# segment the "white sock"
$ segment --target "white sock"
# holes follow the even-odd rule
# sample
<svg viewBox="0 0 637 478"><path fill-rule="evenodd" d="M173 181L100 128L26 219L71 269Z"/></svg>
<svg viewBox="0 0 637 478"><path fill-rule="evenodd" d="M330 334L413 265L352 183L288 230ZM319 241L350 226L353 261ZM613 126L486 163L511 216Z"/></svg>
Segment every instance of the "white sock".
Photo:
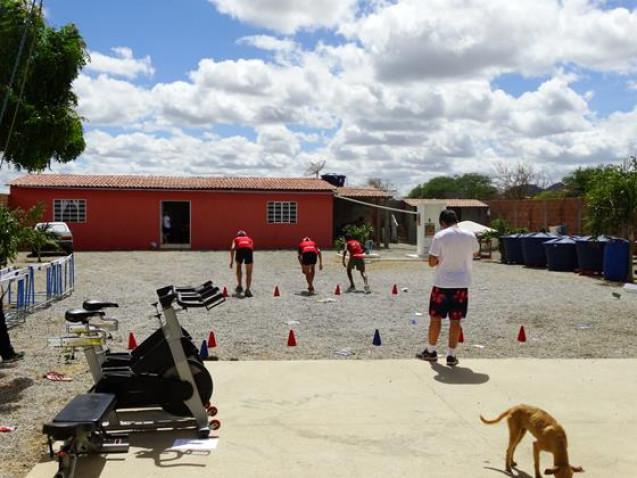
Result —
<svg viewBox="0 0 637 478"><path fill-rule="evenodd" d="M431 353L436 352L436 348L438 348L434 345L432 345L428 344L426 348L427 351Z"/></svg>
<svg viewBox="0 0 637 478"><path fill-rule="evenodd" d="M448 348L447 352L447 356L450 356L455 357L456 353L456 349L454 348Z"/></svg>

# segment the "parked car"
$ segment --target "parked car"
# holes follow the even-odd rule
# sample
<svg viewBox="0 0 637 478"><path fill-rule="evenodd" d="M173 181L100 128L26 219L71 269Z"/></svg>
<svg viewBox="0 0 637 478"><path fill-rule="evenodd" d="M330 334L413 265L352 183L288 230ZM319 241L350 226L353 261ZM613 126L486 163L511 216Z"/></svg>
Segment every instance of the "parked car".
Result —
<svg viewBox="0 0 637 478"><path fill-rule="evenodd" d="M50 222L46 223L39 223L35 225L35 229L45 229L56 237L55 241L59 248L57 250L47 246L41 253L58 253L61 251L67 254L71 254L74 250L73 243L73 237L72 232L66 223L62 222Z"/></svg>

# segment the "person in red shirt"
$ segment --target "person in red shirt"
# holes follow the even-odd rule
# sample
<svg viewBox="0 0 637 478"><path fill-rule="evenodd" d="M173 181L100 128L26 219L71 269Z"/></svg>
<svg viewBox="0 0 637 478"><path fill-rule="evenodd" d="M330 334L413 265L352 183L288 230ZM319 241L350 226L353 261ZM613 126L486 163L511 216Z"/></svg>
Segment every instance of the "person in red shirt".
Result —
<svg viewBox="0 0 637 478"><path fill-rule="evenodd" d="M243 291L242 284L242 271L241 264L245 263L246 279L246 286L244 296L249 297L253 296L250 289L252 280L253 258L253 241L244 230L239 230L233 240L230 251L230 267L232 270L235 259L237 264L236 268L237 286L235 290L236 295L240 297Z"/></svg>
<svg viewBox="0 0 637 478"><path fill-rule="evenodd" d="M364 282L364 287L365 293L370 293L370 288L368 282L368 278L366 274L364 258L365 256L365 250L363 246L359 241L354 239L350 234L346 234L345 237L346 244L342 252L342 262L344 267L346 266L348 278L350 282L350 286L347 290L347 292L352 292L356 290L352 275L352 269L356 268L359 271ZM346 257L349 252L349 259L346 265Z"/></svg>
<svg viewBox="0 0 637 478"><path fill-rule="evenodd" d="M319 269L322 270L322 257L321 252L316 243L309 237L304 237L298 246L298 260L301 265L303 274L305 275L308 286L308 291L309 295L314 295L315 291L313 283L315 275L315 268L318 258L319 264Z"/></svg>

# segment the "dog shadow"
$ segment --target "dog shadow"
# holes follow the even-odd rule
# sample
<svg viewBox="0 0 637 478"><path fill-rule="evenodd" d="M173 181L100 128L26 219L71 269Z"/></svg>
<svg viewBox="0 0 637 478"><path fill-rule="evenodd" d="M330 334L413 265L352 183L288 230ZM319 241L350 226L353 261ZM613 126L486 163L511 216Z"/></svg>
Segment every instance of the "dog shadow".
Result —
<svg viewBox="0 0 637 478"><path fill-rule="evenodd" d="M507 471L492 467L484 467L484 469L495 471L508 477L515 478L533 478L533 476L523 471L514 468L514 472L507 472Z"/></svg>
<svg viewBox="0 0 637 478"><path fill-rule="evenodd" d="M447 384L482 384L489 381L489 375L482 373L477 373L467 367L462 367L458 366L454 367L450 367L442 365L436 362L431 362L431 367L437 374L434 378L434 380Z"/></svg>

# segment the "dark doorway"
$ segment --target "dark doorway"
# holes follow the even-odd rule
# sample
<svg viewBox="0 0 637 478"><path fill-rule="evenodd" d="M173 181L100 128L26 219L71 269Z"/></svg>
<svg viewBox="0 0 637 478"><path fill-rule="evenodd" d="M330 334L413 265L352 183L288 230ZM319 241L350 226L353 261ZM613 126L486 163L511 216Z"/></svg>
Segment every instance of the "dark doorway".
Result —
<svg viewBox="0 0 637 478"><path fill-rule="evenodd" d="M169 246L190 247L190 201L162 201L162 210L160 219L162 235L162 246Z"/></svg>

